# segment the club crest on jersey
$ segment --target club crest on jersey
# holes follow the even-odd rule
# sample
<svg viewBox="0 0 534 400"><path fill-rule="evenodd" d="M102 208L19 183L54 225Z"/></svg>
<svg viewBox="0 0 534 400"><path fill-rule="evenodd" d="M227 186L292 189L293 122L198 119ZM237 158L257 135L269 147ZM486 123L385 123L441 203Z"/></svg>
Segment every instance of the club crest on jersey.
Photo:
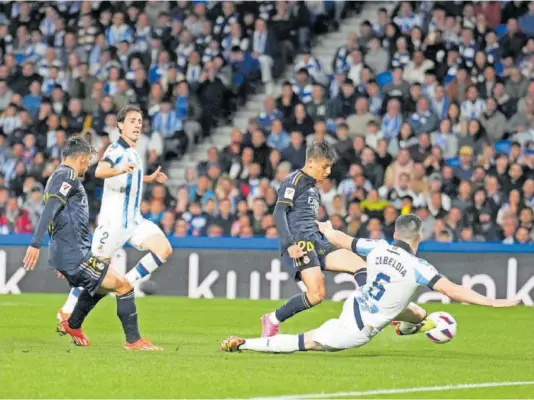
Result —
<svg viewBox="0 0 534 400"><path fill-rule="evenodd" d="M63 196L67 196L68 193L72 186L68 183L64 181L61 185L59 191Z"/></svg>

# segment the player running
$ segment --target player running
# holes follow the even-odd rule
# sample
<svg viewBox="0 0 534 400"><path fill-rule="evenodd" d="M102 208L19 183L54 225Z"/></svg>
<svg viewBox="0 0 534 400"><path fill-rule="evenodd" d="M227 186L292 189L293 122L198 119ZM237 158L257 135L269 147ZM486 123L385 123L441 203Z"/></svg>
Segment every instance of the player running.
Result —
<svg viewBox="0 0 534 400"><path fill-rule="evenodd" d="M45 206L37 225L33 238L24 258L24 268L29 271L34 269L39 259L41 244L45 233L48 229L50 237L49 254L49 266L62 274L72 287L82 287L78 301L68 320L62 320L59 326L61 334L69 334L77 346L89 346L89 341L82 330L82 324L89 313L108 292L115 292L117 301L117 314L121 322L126 338L124 346L127 350L163 350L140 337L134 293L131 283L123 276L110 269L108 263L91 253L91 244L89 238L89 212L87 195L83 186L78 178L84 176L89 166L94 150L88 142L80 137L73 137L67 141L63 150L63 162L50 177L45 188L44 198Z"/></svg>
<svg viewBox="0 0 534 400"><path fill-rule="evenodd" d="M136 149L136 145L142 133L143 117L140 108L134 105L128 105L119 111L117 118L121 135L117 142L110 145L98 165L95 174L97 178L104 179L104 188L97 228L94 232L92 244L92 253L98 257L105 260L109 263L114 253L123 247L126 241L139 250L149 251L126 276L131 285L150 274L166 261L172 253L172 247L164 234L156 224L142 217L140 207L143 191L143 183L149 183L154 182L163 183L167 181L167 176L160 171L160 166L153 174L143 176L143 166L141 158ZM58 313L58 321L66 319L76 303L78 288L71 288L67 301Z"/></svg>
<svg viewBox="0 0 534 400"><path fill-rule="evenodd" d="M289 175L282 183L278 192L278 200L273 214L279 234L282 265L296 280L300 280L305 284L307 291L294 296L277 310L262 317L262 337L269 337L278 333L280 323L303 311L320 304L325 299L325 286L322 270L355 274L355 281L361 286L366 280L365 261L349 250L330 244L319 231L315 222L320 204L320 195L316 183L323 180L330 175L332 165L335 158L335 151L326 142L316 142L306 150L306 160L304 168Z"/></svg>
<svg viewBox="0 0 534 400"><path fill-rule="evenodd" d="M460 302L493 307L509 307L517 305L519 301L503 300L494 300L479 294L470 289L453 283L438 273L434 267L424 260L415 256L422 237L422 222L417 216L410 214L399 217L395 224L394 242L391 246L383 240L356 239L333 229L330 223L319 223L320 230L332 244L354 252L367 259L368 278L365 285L356 289L352 295L345 301L340 317L336 319L330 319L317 329L298 335L278 335L268 338L244 339L231 337L222 342L220 349L227 352L245 350L251 350L260 352L287 353L298 351L336 351L363 346L395 319L401 321L401 329L407 334L426 331L435 326L431 321L425 319L426 313L421 307L419 312L408 311L407 306L421 284Z"/></svg>

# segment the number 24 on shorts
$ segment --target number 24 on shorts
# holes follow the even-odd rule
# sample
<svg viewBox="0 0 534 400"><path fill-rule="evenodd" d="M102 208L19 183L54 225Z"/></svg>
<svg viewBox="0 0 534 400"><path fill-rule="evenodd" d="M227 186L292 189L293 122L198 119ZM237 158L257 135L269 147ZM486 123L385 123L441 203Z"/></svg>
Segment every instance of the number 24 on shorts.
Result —
<svg viewBox="0 0 534 400"><path fill-rule="evenodd" d="M309 253L314 251L315 249L313 242L309 241L298 241L297 244L305 253Z"/></svg>
<svg viewBox="0 0 534 400"><path fill-rule="evenodd" d="M379 301L382 297L385 292L385 289L383 285L384 282L389 282L391 278L387 275L383 273L378 273L375 280L372 282L372 286L369 289L369 294L374 300Z"/></svg>

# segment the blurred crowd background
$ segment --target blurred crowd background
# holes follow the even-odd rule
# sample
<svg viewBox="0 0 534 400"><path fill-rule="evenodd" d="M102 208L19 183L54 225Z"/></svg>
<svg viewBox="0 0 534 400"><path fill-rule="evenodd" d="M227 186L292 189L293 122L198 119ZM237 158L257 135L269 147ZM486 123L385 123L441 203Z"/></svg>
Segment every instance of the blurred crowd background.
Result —
<svg viewBox="0 0 534 400"><path fill-rule="evenodd" d="M414 211L423 219L425 240L529 243L534 237L534 2L399 2L393 9L380 9L372 19L363 21L337 50L327 70L314 56L313 48L322 35L338 29L347 15L358 15L365 2L304 1L216 2L207 1L3 2L0 8L0 233L31 233L42 210L42 192L47 179L60 161L62 145L71 134L86 134L99 152L84 182L90 198L92 219L97 221L103 182L94 178L94 168L109 144L118 138L116 112L127 103L139 104L145 112L144 132L138 147L148 173L171 160L178 160L210 136L215 127L227 124L253 93L282 94L265 98L264 111L248 122L247 130L232 129L230 146L210 148L204 160L186 172L186 184L173 193L163 185L148 186L141 210L171 237L194 236L277 237L272 215L280 183L291 171L303 167L306 145L318 140L332 143L339 156L330 178L319 184L322 200L318 218L331 220L336 228L356 236L391 239L396 216ZM279 80L288 65L295 71L292 81Z"/></svg>

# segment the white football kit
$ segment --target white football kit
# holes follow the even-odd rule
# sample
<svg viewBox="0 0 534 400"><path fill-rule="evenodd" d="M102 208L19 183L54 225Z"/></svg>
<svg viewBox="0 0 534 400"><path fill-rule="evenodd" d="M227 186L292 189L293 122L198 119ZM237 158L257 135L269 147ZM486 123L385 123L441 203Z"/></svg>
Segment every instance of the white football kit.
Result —
<svg viewBox="0 0 534 400"><path fill-rule="evenodd" d="M328 320L312 333L312 339L330 350L339 350L363 346L392 321L407 307L419 286L423 285L431 288L441 277L435 268L426 261L415 256L407 244L402 242L395 242L390 245L385 240L354 239L352 246L354 252L367 260L367 283L353 292L345 302L339 318Z"/></svg>
<svg viewBox="0 0 534 400"><path fill-rule="evenodd" d="M110 258L127 242L139 250L144 250L141 245L148 237L158 234L163 234L159 227L152 222L142 217L140 210L140 204L142 200L143 182L143 166L141 158L136 150L128 145L124 139L120 139L109 146L104 155L102 160L108 162L115 168L119 169L123 168L129 163L136 163L133 173L126 173L110 178L105 179L101 206L98 218L98 226L93 235L92 252L95 256L103 258Z"/></svg>

